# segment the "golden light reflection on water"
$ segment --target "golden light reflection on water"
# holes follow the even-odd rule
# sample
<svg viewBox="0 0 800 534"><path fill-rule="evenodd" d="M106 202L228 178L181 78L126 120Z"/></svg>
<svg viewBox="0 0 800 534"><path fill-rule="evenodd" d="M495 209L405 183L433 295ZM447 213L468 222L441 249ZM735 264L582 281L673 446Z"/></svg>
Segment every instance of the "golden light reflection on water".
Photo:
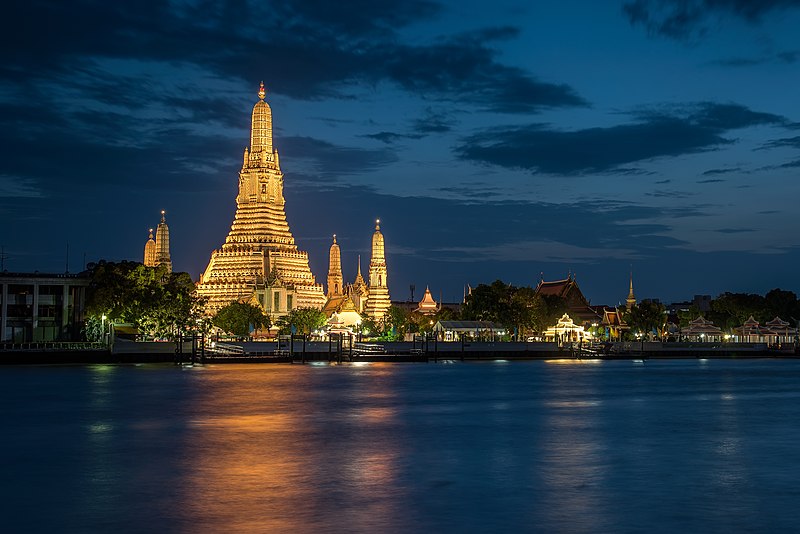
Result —
<svg viewBox="0 0 800 534"><path fill-rule="evenodd" d="M354 450L345 448L343 442L353 443L353 432L391 423L397 411L388 404L392 399L391 382L383 379L379 368L375 370L375 381L357 382L362 391L356 394L335 382L341 401L331 405L331 392L308 387L309 369L272 366L251 373L209 373L204 376L204 394L196 399L202 415L191 420L185 468L189 493L178 500L189 504L185 530L193 532L298 532L361 530L380 530L395 517L403 516L397 499L386 493L393 483L397 470L398 448L390 439L362 443ZM341 518L342 525L330 525L331 516ZM338 372L334 367L314 372ZM381 433L370 429L373 436Z"/></svg>

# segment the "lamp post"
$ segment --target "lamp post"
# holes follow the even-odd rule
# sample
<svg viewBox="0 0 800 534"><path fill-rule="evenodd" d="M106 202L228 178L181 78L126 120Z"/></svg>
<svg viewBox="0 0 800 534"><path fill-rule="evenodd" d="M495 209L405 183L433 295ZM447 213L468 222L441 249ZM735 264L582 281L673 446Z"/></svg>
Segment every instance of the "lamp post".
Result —
<svg viewBox="0 0 800 534"><path fill-rule="evenodd" d="M104 313L101 317L101 339L103 344L107 343L106 342L105 322L107 318L107 317Z"/></svg>

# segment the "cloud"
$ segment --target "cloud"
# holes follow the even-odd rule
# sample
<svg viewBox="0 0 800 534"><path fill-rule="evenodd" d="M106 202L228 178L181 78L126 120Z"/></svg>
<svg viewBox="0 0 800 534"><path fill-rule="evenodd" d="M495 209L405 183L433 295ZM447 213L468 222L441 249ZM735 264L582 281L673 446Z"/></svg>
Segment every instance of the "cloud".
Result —
<svg viewBox="0 0 800 534"><path fill-rule="evenodd" d="M0 175L0 197L11 198L39 198L43 196L42 191L34 180L17 176L4 175Z"/></svg>
<svg viewBox="0 0 800 534"><path fill-rule="evenodd" d="M691 197L692 193L682 191L672 190L655 190L657 191L649 192L645 193L645 195L657 198L662 198L685 199Z"/></svg>
<svg viewBox="0 0 800 534"><path fill-rule="evenodd" d="M747 228L722 228L720 229L714 230L719 233L732 234L754 232L755 230Z"/></svg>
<svg viewBox="0 0 800 534"><path fill-rule="evenodd" d="M417 119L413 122L413 131L424 134L439 133L445 133L452 130L454 121L445 112L436 112L428 108L424 117Z"/></svg>
<svg viewBox="0 0 800 534"><path fill-rule="evenodd" d="M800 52L792 50L758 57L749 57L751 58L738 57L723 59L711 62L711 64L727 67L747 67L766 64L780 63L781 64L793 64L800 59Z"/></svg>
<svg viewBox="0 0 800 534"><path fill-rule="evenodd" d="M280 144L281 155L289 158L294 162L306 161L311 162L313 170L321 174L335 176L357 174L374 170L397 160L396 154L392 151L385 149L374 150L336 145L330 142L310 137L299 136L281 137ZM295 164L300 173L300 164Z"/></svg>
<svg viewBox="0 0 800 534"><path fill-rule="evenodd" d="M598 248L577 246L552 240L543 240L539 241L522 241L485 246L444 247L432 251L441 261L464 262L498 261L505 262L555 262L578 263L594 263L613 259L636 260L642 257L633 250L624 248L615 249L609 248Z"/></svg>
<svg viewBox="0 0 800 534"><path fill-rule="evenodd" d="M761 149L766 149L786 147L796 148L800 149L800 136L789 138L784 138L771 141L765 144Z"/></svg>
<svg viewBox="0 0 800 534"><path fill-rule="evenodd" d="M738 172L741 171L741 168L737 167L736 168L724 169L711 169L706 171L701 174L704 176L712 176L726 174L734 172Z"/></svg>
<svg viewBox="0 0 800 534"><path fill-rule="evenodd" d="M725 180L721 179L707 179L705 180L699 180L695 183L701 184L705 184L718 183L725 182Z"/></svg>
<svg viewBox="0 0 800 534"><path fill-rule="evenodd" d="M393 132L383 131L375 134L367 134L360 136L363 137L377 140L387 144L393 144L398 141L408 139L419 139L425 136L424 135L418 134L404 134Z"/></svg>
<svg viewBox="0 0 800 534"><path fill-rule="evenodd" d="M24 5L13 4L6 17L19 23L0 35L0 47L16 51L0 64L0 74L9 79L27 78L26 84L44 83L56 73L75 73L93 60L132 60L160 65L164 71L177 64L200 65L214 77L229 79L261 79L267 60L272 78L266 82L269 90L299 99L353 98L354 87L372 87L384 81L428 99L449 102L463 102L500 112L529 112L544 108L588 105L583 98L567 85L542 81L522 70L499 63L493 42L517 38L519 30L512 27L481 28L460 34L442 36L430 42L403 42L402 29L422 21L434 21L443 8L431 0L411 0L404 2L355 0L345 9L318 0L308 1L276 0L268 3L243 0L212 6L205 2L149 3L135 8L121 3L80 0L67 4L54 1L34 0ZM101 98L127 98L126 84L115 76L107 76L108 81L97 88ZM45 22L36 14L49 13ZM109 85L118 85L120 90L110 90Z"/></svg>
<svg viewBox="0 0 800 534"><path fill-rule="evenodd" d="M638 122L602 128L591 128L571 131L557 130L543 124L490 128L468 137L454 150L461 159L538 172L568 175L609 171L624 165L653 159L707 151L734 142L722 136L729 131L756 125L785 123L786 119L776 115L757 112L736 104L718 104L705 102L670 113L647 111L637 113Z"/></svg>
<svg viewBox="0 0 800 534"><path fill-rule="evenodd" d="M623 11L632 25L641 25L647 29L649 33L679 40L688 40L695 37L702 37L708 33L710 20L728 17L735 17L757 25L764 16L770 12L796 8L800 7L800 0L634 0L623 2Z"/></svg>

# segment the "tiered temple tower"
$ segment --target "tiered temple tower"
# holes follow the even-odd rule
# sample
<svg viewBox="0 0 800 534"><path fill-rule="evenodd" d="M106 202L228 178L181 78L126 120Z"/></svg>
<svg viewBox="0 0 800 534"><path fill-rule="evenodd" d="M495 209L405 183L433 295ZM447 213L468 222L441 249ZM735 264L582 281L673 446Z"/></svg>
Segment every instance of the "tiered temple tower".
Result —
<svg viewBox="0 0 800 534"><path fill-rule="evenodd" d="M150 267L156 267L156 246L153 233L153 229L151 227L149 230L149 237L144 249L144 265Z"/></svg>
<svg viewBox="0 0 800 534"><path fill-rule="evenodd" d="M252 113L250 147L244 150L243 165L239 175L236 213L229 233L221 249L213 252L207 268L203 274L197 289L200 296L208 298L208 308L212 313L235 300L255 298L273 318L298 307L320 308L326 303L322 286L316 283L308 265L308 253L298 250L286 219L283 191L283 175L280 168L278 152L272 145L272 119L270 106L265 102L265 90L262 82Z"/></svg>
<svg viewBox="0 0 800 534"><path fill-rule="evenodd" d="M161 210L161 221L157 227L155 239L155 265L165 265L170 273L172 272L172 266L170 254L170 244L169 229L165 219L165 211Z"/></svg>
<svg viewBox="0 0 800 534"><path fill-rule="evenodd" d="M336 241L336 236L334 233L333 238L333 242L330 248L329 259L328 284L327 297L329 298L339 296L343 294L343 278L341 266L341 255L340 248Z"/></svg>
<svg viewBox="0 0 800 534"><path fill-rule="evenodd" d="M149 229L149 237L144 249L144 265L150 267L155 267L161 265L165 265L169 273L172 272L172 266L170 254L170 246L169 229L165 219L165 211L161 210L161 221L158 225L154 240L153 229Z"/></svg>
<svg viewBox="0 0 800 534"><path fill-rule="evenodd" d="M368 317L378 322L387 315L391 302L388 289L387 276L387 270L385 258L385 248L384 237L380 230L380 221L377 219L375 231L372 238L372 255L369 270L369 291L364 311Z"/></svg>

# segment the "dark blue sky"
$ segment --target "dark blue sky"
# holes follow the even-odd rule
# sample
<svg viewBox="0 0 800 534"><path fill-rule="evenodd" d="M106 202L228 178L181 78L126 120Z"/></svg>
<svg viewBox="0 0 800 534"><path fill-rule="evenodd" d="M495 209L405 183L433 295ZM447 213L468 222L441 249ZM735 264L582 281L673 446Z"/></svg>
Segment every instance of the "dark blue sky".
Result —
<svg viewBox="0 0 800 534"><path fill-rule="evenodd" d="M371 0L338 3L308 1L6 2L0 35L0 238L9 271L64 271L68 242L70 271L79 271L83 261L141 259L148 228L157 225L160 209L168 210L174 267L197 277L226 236L234 213L237 178L259 80L267 85L285 180L288 220L301 249L308 250L316 279L325 281L330 234L337 233L347 278L354 276L357 253L367 259L374 218L381 218L388 249L389 281L392 298L406 299L412 282L418 299L427 284L446 300L461 299L463 286L500 279L520 285L564 277L572 270L592 303L614 304L625 299L631 265L638 296L674 300L727 291L764 292L775 287L797 291L800 112L797 105L800 82L800 0L657 0L530 2L497 1Z"/></svg>

